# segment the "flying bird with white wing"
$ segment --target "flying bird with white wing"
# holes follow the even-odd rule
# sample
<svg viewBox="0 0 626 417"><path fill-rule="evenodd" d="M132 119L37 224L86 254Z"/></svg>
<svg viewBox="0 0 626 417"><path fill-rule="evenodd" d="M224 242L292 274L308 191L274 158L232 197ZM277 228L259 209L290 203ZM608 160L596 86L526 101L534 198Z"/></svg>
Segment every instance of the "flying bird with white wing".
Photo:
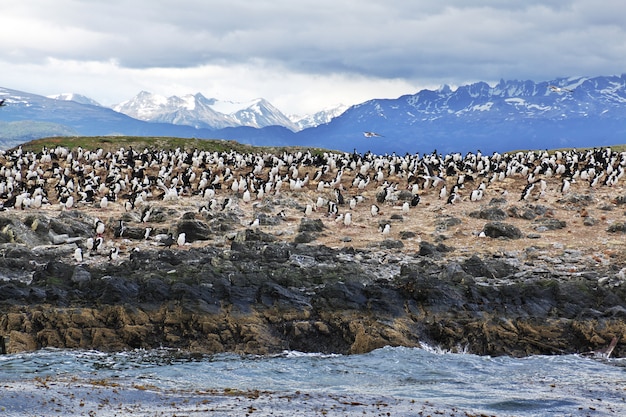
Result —
<svg viewBox="0 0 626 417"><path fill-rule="evenodd" d="M363 132L363 134L366 138L379 137L384 137L384 136L379 134L375 132L370 131L367 131Z"/></svg>
<svg viewBox="0 0 626 417"><path fill-rule="evenodd" d="M574 91L571 89L550 85L549 88L554 92L561 93L568 92L566 93L571 93Z"/></svg>

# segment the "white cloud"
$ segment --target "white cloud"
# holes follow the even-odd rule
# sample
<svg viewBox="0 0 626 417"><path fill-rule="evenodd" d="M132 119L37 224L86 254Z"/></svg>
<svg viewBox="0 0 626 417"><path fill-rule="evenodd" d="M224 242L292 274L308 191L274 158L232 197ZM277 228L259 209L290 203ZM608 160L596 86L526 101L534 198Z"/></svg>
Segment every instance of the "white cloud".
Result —
<svg viewBox="0 0 626 417"><path fill-rule="evenodd" d="M144 90L166 95L197 92L223 99L244 100L262 96L286 112L308 112L340 102L352 104L376 97L393 97L446 83L457 85L477 80L520 79L547 80L559 76L620 74L626 67L626 29L622 23L624 6L622 0L531 0L523 2L444 0L440 2L407 0L384 2L369 0L302 0L232 0L228 2L195 0L157 1L33 0L18 2L0 2L0 27L12 36L0 37L0 62L3 69L1 86L45 94L74 90L106 104L122 101Z"/></svg>

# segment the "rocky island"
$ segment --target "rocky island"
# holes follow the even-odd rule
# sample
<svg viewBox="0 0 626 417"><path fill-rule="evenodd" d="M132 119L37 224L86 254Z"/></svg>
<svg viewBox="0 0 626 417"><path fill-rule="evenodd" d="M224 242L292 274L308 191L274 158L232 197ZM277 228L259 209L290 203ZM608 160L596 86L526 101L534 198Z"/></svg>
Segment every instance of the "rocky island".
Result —
<svg viewBox="0 0 626 417"><path fill-rule="evenodd" d="M626 265L624 168L626 153L611 148L558 151L530 151L485 155L478 152L465 154L381 155L299 150L205 150L192 147L140 146L108 147L94 140L92 147L54 145L54 141L28 143L0 154L0 348L7 353L51 347L110 350L167 347L202 353L228 352L266 354L289 350L336 353L364 353L383 346L419 346L424 343L451 350L493 355L596 353L621 357L626 354Z"/></svg>

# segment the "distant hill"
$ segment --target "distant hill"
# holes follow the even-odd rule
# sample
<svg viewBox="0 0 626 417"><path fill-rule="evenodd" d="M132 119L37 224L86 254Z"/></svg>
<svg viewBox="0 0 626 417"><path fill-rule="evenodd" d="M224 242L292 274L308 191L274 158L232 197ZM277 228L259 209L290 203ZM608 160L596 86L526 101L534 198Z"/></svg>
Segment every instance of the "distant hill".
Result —
<svg viewBox="0 0 626 417"><path fill-rule="evenodd" d="M70 134L101 136L107 135L166 136L230 139L257 146L278 146L297 145L349 151L384 153L467 152L479 149L484 153L517 149L604 146L624 142L626 138L626 73L620 76L572 77L539 82L502 80L494 86L480 82L453 89L447 86L434 90L424 90L394 99L375 99L353 106L327 122L295 132L292 121L286 122L280 117L262 127L240 126L245 117L261 126L258 117L262 102L247 108L232 125L225 123L216 128L199 123L177 124L190 115L181 110L173 114L165 112L159 123L140 120L104 107L72 101L53 99L0 87L0 98L6 98L7 106L0 109L0 122L43 122L52 124L51 134L42 133L42 137L63 134L63 127ZM224 115L212 108L219 104L196 94L178 102L176 106L190 110L201 108ZM379 136L366 137L362 132L376 132ZM14 140L1 136L0 140ZM222 102L222 111L228 102Z"/></svg>
<svg viewBox="0 0 626 417"><path fill-rule="evenodd" d="M441 152L465 152L480 149L486 152L525 149L595 146L623 143L626 138L626 74L619 76L588 78L584 77L566 78L537 83L530 81L501 81L493 87L483 82L460 87L455 90L445 86L437 90L423 90L415 94L387 100L375 99L352 107L328 124L299 132L298 141L322 147L332 146L348 151L354 148L362 152L369 150L376 153L430 152L435 149ZM375 131L383 137L364 137L363 131Z"/></svg>

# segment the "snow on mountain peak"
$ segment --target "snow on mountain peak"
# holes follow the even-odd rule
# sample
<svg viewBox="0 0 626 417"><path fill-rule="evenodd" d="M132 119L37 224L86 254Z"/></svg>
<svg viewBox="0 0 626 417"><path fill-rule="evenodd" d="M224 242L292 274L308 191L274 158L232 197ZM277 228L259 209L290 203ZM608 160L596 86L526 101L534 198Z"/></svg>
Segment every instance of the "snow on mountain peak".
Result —
<svg viewBox="0 0 626 417"><path fill-rule="evenodd" d="M56 95L46 96L49 98L58 100L71 101L78 102L78 103L91 105L98 106L102 106L98 102L86 96L74 93L61 93Z"/></svg>

